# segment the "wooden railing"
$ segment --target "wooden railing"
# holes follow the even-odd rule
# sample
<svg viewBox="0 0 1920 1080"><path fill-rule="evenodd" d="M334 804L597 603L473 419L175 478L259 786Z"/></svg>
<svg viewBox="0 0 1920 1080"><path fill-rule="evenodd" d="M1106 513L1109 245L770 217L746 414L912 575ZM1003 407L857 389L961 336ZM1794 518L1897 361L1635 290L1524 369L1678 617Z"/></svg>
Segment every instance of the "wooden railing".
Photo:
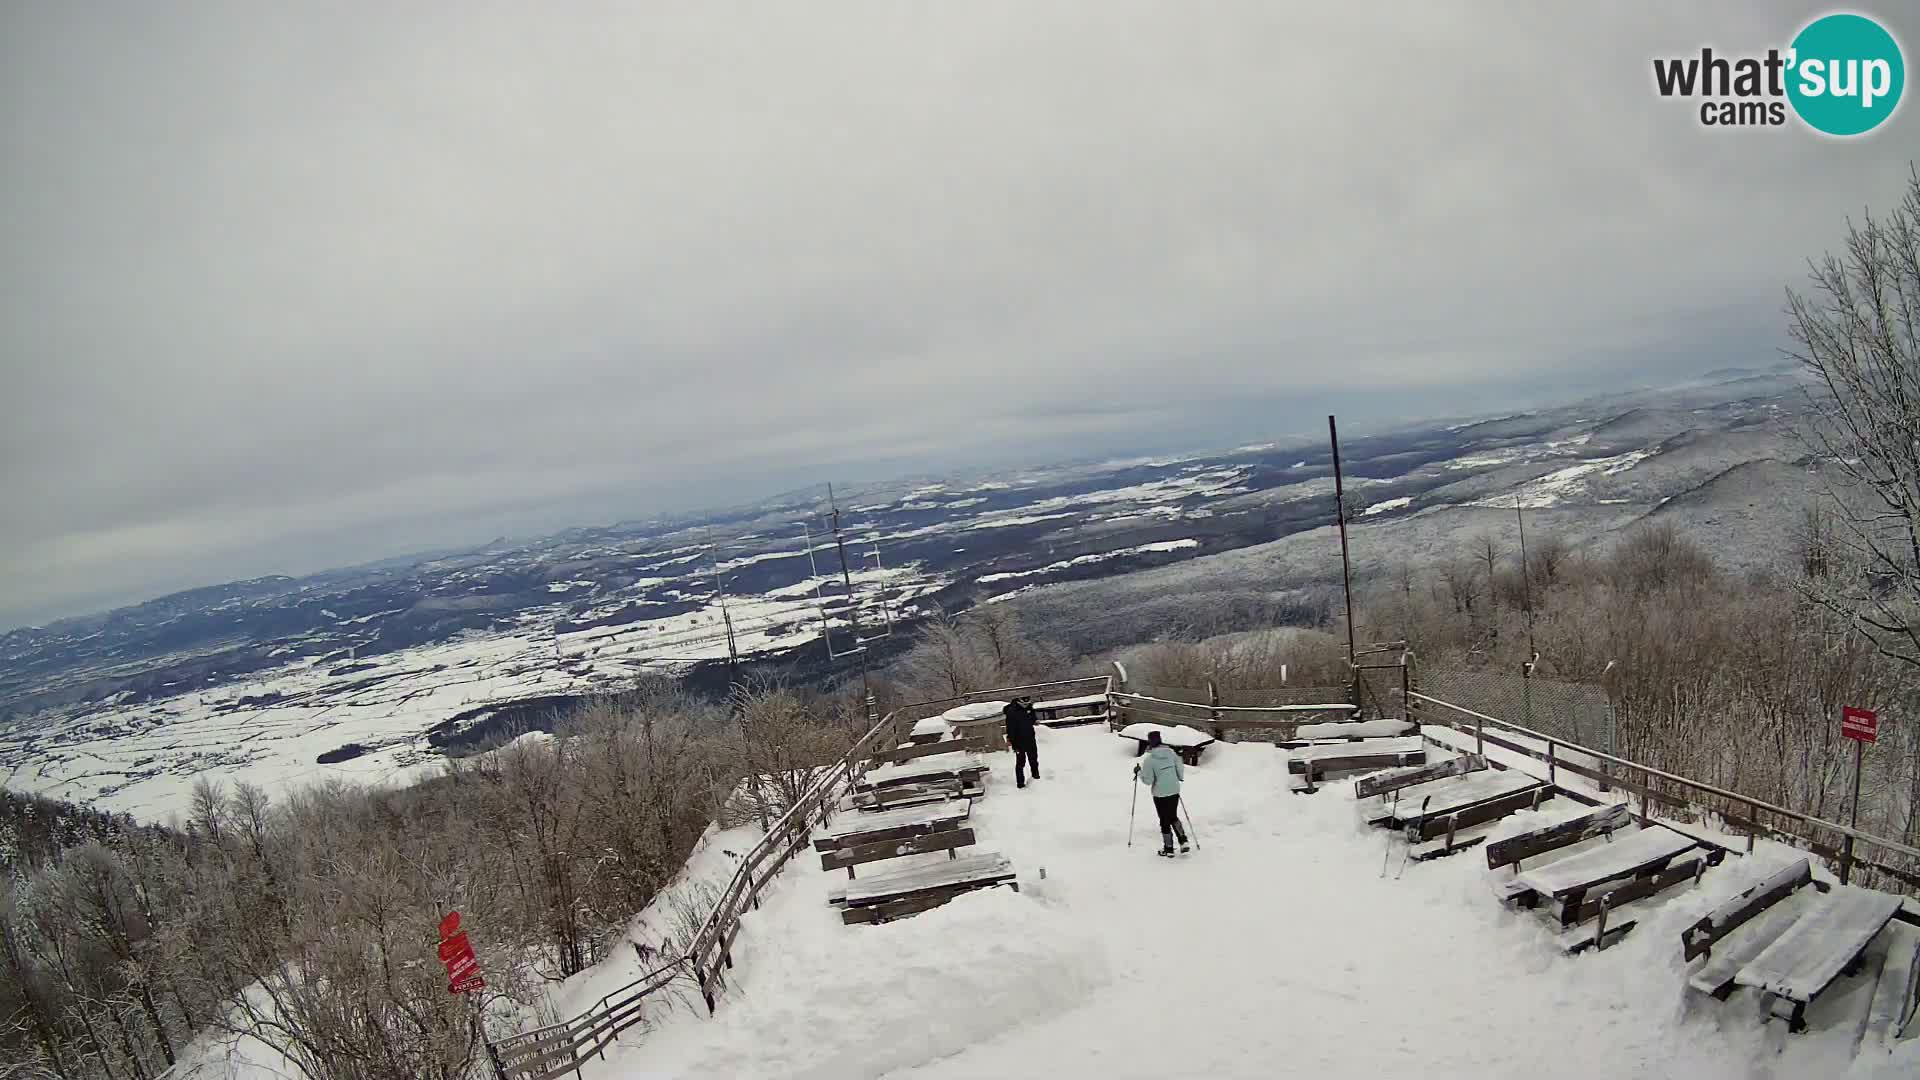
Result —
<svg viewBox="0 0 1920 1080"><path fill-rule="evenodd" d="M815 826L830 818L840 794L857 779L874 753L896 746L903 726L923 711L1035 691L1077 686L1111 694L1111 676L1095 676L987 690L902 706L885 715L840 758L820 771L807 791L767 828L766 834L741 859L712 909L693 935L685 953L603 996L594 1006L573 1019L519 1033L497 1044L498 1063L506 1080L553 1080L571 1073L578 1077L588 1058L604 1058L606 1050L621 1034L647 1019L649 999L662 1010L674 985L698 990L711 1015L724 991L743 914L758 908L763 889L807 843Z"/></svg>
<svg viewBox="0 0 1920 1080"><path fill-rule="evenodd" d="M1356 709L1353 703L1312 703L1266 706L1227 706L1214 703L1200 703L1121 692L1110 692L1109 697L1116 718L1124 712L1128 722L1162 722L1191 726L1207 731L1217 740L1225 741L1231 731L1254 730L1271 733L1281 740L1292 739L1299 725L1344 718ZM1343 693L1343 688L1331 688L1329 696Z"/></svg>
<svg viewBox="0 0 1920 1080"><path fill-rule="evenodd" d="M1913 895L1920 895L1920 848L1610 754L1415 691L1409 694L1416 720L1474 735L1476 753L1483 754L1489 745L1546 763L1548 781L1553 784L1562 770L1594 781L1604 791L1615 787L1641 799L1641 819L1649 813L1653 802L1684 813L1710 813L1745 836L1750 853L1756 836L1765 836L1822 856L1834 863L1843 883L1858 869L1869 870ZM1880 858L1869 858L1857 849L1863 846L1881 854ZM1903 856L1906 865L1896 865L1886 856Z"/></svg>

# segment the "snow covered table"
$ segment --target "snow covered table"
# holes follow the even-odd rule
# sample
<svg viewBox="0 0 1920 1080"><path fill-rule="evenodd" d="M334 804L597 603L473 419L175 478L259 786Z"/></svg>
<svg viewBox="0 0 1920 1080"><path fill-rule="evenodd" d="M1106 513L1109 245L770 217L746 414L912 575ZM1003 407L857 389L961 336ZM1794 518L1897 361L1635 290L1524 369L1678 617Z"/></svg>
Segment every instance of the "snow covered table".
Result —
<svg viewBox="0 0 1920 1080"><path fill-rule="evenodd" d="M991 749L1005 749L1004 709L1008 701L984 701L962 705L948 710L940 715L958 737L986 737Z"/></svg>
<svg viewBox="0 0 1920 1080"><path fill-rule="evenodd" d="M1117 736L1135 742L1135 756L1145 753L1149 732L1159 731L1162 743L1176 750L1187 764L1197 764L1201 753L1216 741L1213 737L1192 727L1181 725L1163 725L1148 723L1135 723L1121 730Z"/></svg>
<svg viewBox="0 0 1920 1080"><path fill-rule="evenodd" d="M922 719L916 722L908 733L907 742L913 744L936 742L946 738L951 732L951 725L942 717L937 716Z"/></svg>
<svg viewBox="0 0 1920 1080"><path fill-rule="evenodd" d="M1106 694L1091 694L1080 696L1048 700L1034 703L1033 708L1039 723L1051 727L1061 727L1102 722L1109 719L1108 700Z"/></svg>
<svg viewBox="0 0 1920 1080"><path fill-rule="evenodd" d="M1823 897L1735 976L1736 983L1774 996L1773 1015L1787 1020L1790 1032L1803 1030L1805 1007L1856 961L1901 909L1901 897L1858 887L1839 886Z"/></svg>

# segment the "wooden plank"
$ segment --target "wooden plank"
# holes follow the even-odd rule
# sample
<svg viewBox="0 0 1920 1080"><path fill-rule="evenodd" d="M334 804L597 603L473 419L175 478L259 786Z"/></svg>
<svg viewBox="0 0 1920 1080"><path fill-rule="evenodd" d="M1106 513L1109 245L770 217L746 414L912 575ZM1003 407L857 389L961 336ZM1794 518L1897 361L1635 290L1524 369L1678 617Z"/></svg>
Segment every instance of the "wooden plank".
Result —
<svg viewBox="0 0 1920 1080"><path fill-rule="evenodd" d="M1408 827L1410 835L1417 834L1418 840L1430 840L1453 831L1462 830L1504 817L1519 810L1534 807L1554 796L1554 789L1537 783L1531 787L1462 807L1437 815L1431 811Z"/></svg>
<svg viewBox="0 0 1920 1080"><path fill-rule="evenodd" d="M1723 1001L1732 993L1738 972L1774 942L1804 914L1806 905L1790 898L1765 910L1716 943L1704 964L1689 977L1688 986Z"/></svg>
<svg viewBox="0 0 1920 1080"><path fill-rule="evenodd" d="M822 870L835 870L903 856L945 851L974 845L975 833L970 829L961 828L929 832L900 839L863 844L820 854Z"/></svg>
<svg viewBox="0 0 1920 1080"><path fill-rule="evenodd" d="M1386 794L1413 785L1483 770L1487 767L1483 758L1468 753L1445 761L1380 773L1359 779L1355 785L1355 798L1360 799Z"/></svg>
<svg viewBox="0 0 1920 1080"><path fill-rule="evenodd" d="M1395 800L1384 805L1364 807L1364 816L1369 823L1391 823L1395 825L1413 820L1421 815L1424 802L1427 816L1443 814L1490 799L1505 796L1540 785L1540 781L1523 773L1507 770L1484 770L1407 787L1397 792Z"/></svg>
<svg viewBox="0 0 1920 1080"><path fill-rule="evenodd" d="M880 923L915 914L941 906L962 895L1005 884L1017 890L1017 884L1010 882L990 882L954 887L915 895L882 903L842 909L843 924Z"/></svg>
<svg viewBox="0 0 1920 1080"><path fill-rule="evenodd" d="M1700 955L1709 953L1714 943L1811 880L1810 861L1802 856L1764 880L1732 897L1682 932L1683 958L1689 961Z"/></svg>
<svg viewBox="0 0 1920 1080"><path fill-rule="evenodd" d="M1071 714L1038 720L1039 726L1055 729L1112 722L1111 714L1104 712L1085 714Z"/></svg>
<svg viewBox="0 0 1920 1080"><path fill-rule="evenodd" d="M1626 827L1630 821L1630 810L1623 804L1611 804L1590 812L1538 829L1519 834L1488 845L1486 856L1489 869L1518 864L1525 859L1568 846Z"/></svg>
<svg viewBox="0 0 1920 1080"><path fill-rule="evenodd" d="M862 906L919 892L959 885L1010 879L1015 875L1010 860L996 852L980 852L952 860L942 861L848 883L841 895L847 906Z"/></svg>
<svg viewBox="0 0 1920 1080"><path fill-rule="evenodd" d="M1417 737L1405 737L1374 740L1318 744L1289 751L1287 761L1289 771L1302 772L1311 762L1317 775L1339 770L1419 763L1405 759L1417 757L1423 759L1426 749L1425 741Z"/></svg>
<svg viewBox="0 0 1920 1080"><path fill-rule="evenodd" d="M1611 909L1617 909L1624 904L1650 896L1695 877L1705 866L1700 856L1691 856L1674 861L1653 872L1640 875L1615 888L1607 890L1599 897L1589 900L1584 898L1563 908L1561 919L1562 925L1573 925L1596 917L1600 913L1603 899Z"/></svg>
<svg viewBox="0 0 1920 1080"><path fill-rule="evenodd" d="M1680 854L1696 846L1692 839L1658 825L1622 835L1616 833L1609 843L1580 854L1522 872L1518 877L1530 889L1543 896L1558 899L1616 879L1644 874L1659 868Z"/></svg>
<svg viewBox="0 0 1920 1080"><path fill-rule="evenodd" d="M873 752L868 760L885 764L901 764L921 758L956 752L974 754L985 753L990 745L985 737L976 736L967 738L948 739L907 745L888 750Z"/></svg>
<svg viewBox="0 0 1920 1080"><path fill-rule="evenodd" d="M1892 920L1901 903L1899 896L1843 885L1826 895L1770 946L1737 974L1736 982L1804 1006L1832 982Z"/></svg>
<svg viewBox="0 0 1920 1080"><path fill-rule="evenodd" d="M841 815L838 823L813 843L816 851L828 851L859 844L872 843L945 827L952 827L970 816L972 802L962 799L950 799L934 803L872 812Z"/></svg>
<svg viewBox="0 0 1920 1080"><path fill-rule="evenodd" d="M1886 953L1869 1010L1861 1045L1862 1052L1889 1053L1912 1013L1916 990L1920 983L1920 930L1896 921L1887 925L1878 944Z"/></svg>

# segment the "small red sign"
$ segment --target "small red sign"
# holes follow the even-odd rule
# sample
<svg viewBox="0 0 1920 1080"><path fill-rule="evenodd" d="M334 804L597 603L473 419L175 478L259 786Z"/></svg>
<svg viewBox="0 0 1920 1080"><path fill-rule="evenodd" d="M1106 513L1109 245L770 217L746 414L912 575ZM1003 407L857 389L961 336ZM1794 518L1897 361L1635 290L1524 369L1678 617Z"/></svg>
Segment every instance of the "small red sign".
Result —
<svg viewBox="0 0 1920 1080"><path fill-rule="evenodd" d="M452 937L460 931L461 919L459 912L453 911L446 915L439 924L439 937L444 940Z"/></svg>
<svg viewBox="0 0 1920 1080"><path fill-rule="evenodd" d="M1841 733L1844 737L1862 742L1871 743L1877 742L1877 713L1849 706L1843 708Z"/></svg>
<svg viewBox="0 0 1920 1080"><path fill-rule="evenodd" d="M483 977L476 972L462 979L451 982L449 986L449 993L459 994L483 990L486 985Z"/></svg>
<svg viewBox="0 0 1920 1080"><path fill-rule="evenodd" d="M438 954L441 961L449 963L462 955L471 956L473 952L470 940L466 934L462 933L440 941L438 948Z"/></svg>

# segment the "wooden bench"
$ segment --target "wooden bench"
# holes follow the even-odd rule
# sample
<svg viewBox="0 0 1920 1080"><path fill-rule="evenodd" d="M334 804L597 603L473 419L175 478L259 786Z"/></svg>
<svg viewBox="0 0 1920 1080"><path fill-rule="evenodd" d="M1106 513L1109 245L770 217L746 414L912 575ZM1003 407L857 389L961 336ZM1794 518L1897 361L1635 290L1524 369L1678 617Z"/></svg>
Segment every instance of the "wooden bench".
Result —
<svg viewBox="0 0 1920 1080"><path fill-rule="evenodd" d="M1299 774L1305 782L1294 790L1312 792L1316 780L1331 773L1381 769L1424 764L1427 746L1419 736L1317 744L1292 750L1287 753L1287 769L1290 774Z"/></svg>
<svg viewBox="0 0 1920 1080"><path fill-rule="evenodd" d="M1611 804L1546 826L1517 834L1488 845L1485 851L1489 870L1509 865L1519 867L1523 860L1579 843L1603 835L1610 836L1615 831L1629 825L1632 816L1626 804Z"/></svg>
<svg viewBox="0 0 1920 1080"><path fill-rule="evenodd" d="M968 827L924 832L903 838L848 846L821 854L822 870L846 869L849 879L856 879L855 866L904 856L946 851L950 859L957 858L957 849L974 845L976 834Z"/></svg>
<svg viewBox="0 0 1920 1080"><path fill-rule="evenodd" d="M1384 795L1414 785L1483 770L1487 767L1486 762L1478 756L1467 754L1436 763L1389 770L1361 778L1355 782L1355 798L1362 799Z"/></svg>
<svg viewBox="0 0 1920 1080"><path fill-rule="evenodd" d="M1049 727L1063 727L1108 722L1110 718L1107 695L1103 694L1093 694L1038 702L1032 706L1039 724Z"/></svg>
<svg viewBox="0 0 1920 1080"><path fill-rule="evenodd" d="M1535 907L1542 898L1560 905L1559 922L1564 928L1598 915L1610 907L1647 896L1697 874L1704 864L1692 859L1673 867L1675 859L1698 846L1693 839L1658 825L1622 835L1615 833L1604 846L1522 872L1515 878L1518 888L1512 899L1522 907ZM1628 883L1609 890L1600 900L1586 900L1589 890L1628 878Z"/></svg>
<svg viewBox="0 0 1920 1080"><path fill-rule="evenodd" d="M1296 727L1291 738L1277 744L1285 749L1325 742L1399 737L1418 733L1418 726L1410 721L1390 719L1303 724Z"/></svg>
<svg viewBox="0 0 1920 1080"><path fill-rule="evenodd" d="M936 907L970 891L1003 885L1019 890L1012 865L1009 859L995 852L984 852L854 881L829 892L829 903L841 907L844 924L883 922Z"/></svg>
<svg viewBox="0 0 1920 1080"><path fill-rule="evenodd" d="M916 721L906 736L906 744L911 745L935 742L948 738L951 733L950 725L943 718L936 716Z"/></svg>
<svg viewBox="0 0 1920 1080"><path fill-rule="evenodd" d="M1399 828L1409 823L1446 815L1491 800L1509 797L1543 786L1536 778L1511 770L1483 770L1413 785L1397 790L1394 799L1384 804L1364 808L1363 817L1370 824Z"/></svg>
<svg viewBox="0 0 1920 1080"><path fill-rule="evenodd" d="M989 741L984 736L960 739L946 739L922 743L910 743L891 750L877 751L870 755L869 760L879 764L902 764L922 758L951 753L979 754L989 751Z"/></svg>
<svg viewBox="0 0 1920 1080"><path fill-rule="evenodd" d="M1699 956L1710 954L1715 944L1804 885L1815 884L1823 893L1829 886L1813 883L1809 859L1803 857L1794 860L1762 881L1730 898L1682 932L1683 958L1689 962Z"/></svg>
<svg viewBox="0 0 1920 1080"><path fill-rule="evenodd" d="M1876 944L1886 952L1861 1041L1861 1051L1890 1052L1913 1013L1916 993L1920 988L1920 930L1896 921L1889 924Z"/></svg>
<svg viewBox="0 0 1920 1080"><path fill-rule="evenodd" d="M1789 896L1760 912L1718 941L1704 963L1688 976L1688 987L1718 1000L1726 1000L1736 987L1737 974L1775 941L1805 913L1806 907L1800 896Z"/></svg>
<svg viewBox="0 0 1920 1080"><path fill-rule="evenodd" d="M1805 1030L1805 1008L1845 972L1855 969L1869 944L1886 928L1901 908L1901 897L1856 887L1838 886L1822 897L1735 976L1735 983L1770 995L1770 1015L1787 1021L1789 1032Z"/></svg>

